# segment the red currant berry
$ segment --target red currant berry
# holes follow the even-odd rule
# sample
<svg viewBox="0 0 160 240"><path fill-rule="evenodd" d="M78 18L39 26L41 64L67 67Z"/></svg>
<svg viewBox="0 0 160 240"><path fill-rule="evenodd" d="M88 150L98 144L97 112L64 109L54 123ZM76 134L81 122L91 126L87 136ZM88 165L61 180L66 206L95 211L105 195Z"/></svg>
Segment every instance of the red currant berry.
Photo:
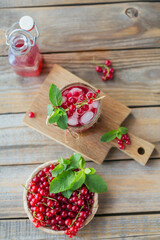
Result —
<svg viewBox="0 0 160 240"><path fill-rule="evenodd" d="M65 220L65 224L68 226L70 226L72 222L73 221L69 218Z"/></svg>
<svg viewBox="0 0 160 240"><path fill-rule="evenodd" d="M81 190L81 194L84 195L86 195L88 192L87 188L85 187L84 186Z"/></svg>
<svg viewBox="0 0 160 240"><path fill-rule="evenodd" d="M86 213L83 211L82 210L79 214L80 217L85 218L86 217Z"/></svg>
<svg viewBox="0 0 160 240"><path fill-rule="evenodd" d="M70 91L67 95L67 99L68 98L72 97L72 93Z"/></svg>
<svg viewBox="0 0 160 240"><path fill-rule="evenodd" d="M55 209L51 209L51 211L50 211L52 215L56 215L57 214L57 210Z"/></svg>
<svg viewBox="0 0 160 240"><path fill-rule="evenodd" d="M54 204L55 207L59 207L59 205L60 205L58 201L55 201Z"/></svg>
<svg viewBox="0 0 160 240"><path fill-rule="evenodd" d="M54 205L53 201L51 200L50 199L47 203L48 208L49 207L53 207Z"/></svg>
<svg viewBox="0 0 160 240"><path fill-rule="evenodd" d="M62 211L61 213L61 217L64 218L66 218L68 216L67 211Z"/></svg>
<svg viewBox="0 0 160 240"><path fill-rule="evenodd" d="M92 97L95 98L97 97L97 94L95 93L94 92Z"/></svg>
<svg viewBox="0 0 160 240"><path fill-rule="evenodd" d="M31 188L31 192L32 192L36 193L38 189L39 188L35 185Z"/></svg>
<svg viewBox="0 0 160 240"><path fill-rule="evenodd" d="M83 108L79 108L78 110L77 108L77 112L80 114L84 113L83 112Z"/></svg>
<svg viewBox="0 0 160 240"><path fill-rule="evenodd" d="M103 69L103 74L106 75L108 71L106 70L108 69Z"/></svg>
<svg viewBox="0 0 160 240"><path fill-rule="evenodd" d="M79 209L77 205L73 205L72 207L72 211L75 212Z"/></svg>
<svg viewBox="0 0 160 240"><path fill-rule="evenodd" d="M102 81L106 81L107 80L106 76L102 75L104 76L101 77Z"/></svg>
<svg viewBox="0 0 160 240"><path fill-rule="evenodd" d="M99 88L96 92L98 95L100 92Z"/></svg>
<svg viewBox="0 0 160 240"><path fill-rule="evenodd" d="M56 225L57 223L56 219L54 218L52 218L51 221L51 225Z"/></svg>
<svg viewBox="0 0 160 240"><path fill-rule="evenodd" d="M28 116L31 118L34 118L35 116L36 115L32 112L29 112Z"/></svg>
<svg viewBox="0 0 160 240"><path fill-rule="evenodd" d="M49 172L49 168L47 167L42 170L47 174Z"/></svg>
<svg viewBox="0 0 160 240"><path fill-rule="evenodd" d="M66 206L68 210L71 210L72 209L72 205L69 203L70 204L66 204L68 205Z"/></svg>
<svg viewBox="0 0 160 240"><path fill-rule="evenodd" d="M89 107L86 103L85 105L82 106L82 108L84 111L88 111Z"/></svg>
<svg viewBox="0 0 160 240"><path fill-rule="evenodd" d="M86 97L85 95L81 95L80 98L81 101L83 101L87 98Z"/></svg>
<svg viewBox="0 0 160 240"><path fill-rule="evenodd" d="M118 139L117 142L119 144L123 144L122 140Z"/></svg>
<svg viewBox="0 0 160 240"><path fill-rule="evenodd" d="M110 72L107 76L108 81L109 80L113 78L113 74L111 73Z"/></svg>
<svg viewBox="0 0 160 240"><path fill-rule="evenodd" d="M41 213L37 213L38 219L41 221L45 220L44 219L43 214Z"/></svg>
<svg viewBox="0 0 160 240"><path fill-rule="evenodd" d="M114 73L114 69L112 68L111 68L108 70L110 71L108 72L113 74Z"/></svg>
<svg viewBox="0 0 160 240"><path fill-rule="evenodd" d="M35 195L35 199L37 199L37 201L40 201L42 197L42 195L38 193L38 194Z"/></svg>
<svg viewBox="0 0 160 240"><path fill-rule="evenodd" d="M58 221L62 220L62 217L59 215L57 215L55 219Z"/></svg>
<svg viewBox="0 0 160 240"><path fill-rule="evenodd" d="M92 104L93 102L92 98L91 100L90 98L88 101L88 104Z"/></svg>
<svg viewBox="0 0 160 240"><path fill-rule="evenodd" d="M100 66L96 66L96 71L98 72L102 72L102 68Z"/></svg>
<svg viewBox="0 0 160 240"><path fill-rule="evenodd" d="M68 99L69 102L73 104L75 104L77 102L76 98L72 97Z"/></svg>
<svg viewBox="0 0 160 240"><path fill-rule="evenodd" d="M119 147L121 149L125 149L125 146L122 144L120 144Z"/></svg>
<svg viewBox="0 0 160 240"><path fill-rule="evenodd" d="M76 110L76 106L72 104L72 105L69 106L69 110L72 112L74 112Z"/></svg>
<svg viewBox="0 0 160 240"><path fill-rule="evenodd" d="M69 110L68 112L67 110L67 116L70 117L73 115L73 112Z"/></svg>
<svg viewBox="0 0 160 240"><path fill-rule="evenodd" d="M59 228L55 225L53 225L52 228L52 230L57 231L58 229Z"/></svg>
<svg viewBox="0 0 160 240"><path fill-rule="evenodd" d="M126 140L130 140L130 139L128 134L124 134L124 139Z"/></svg>
<svg viewBox="0 0 160 240"><path fill-rule="evenodd" d="M109 60L105 60L105 65L107 66L111 66L111 61Z"/></svg>
<svg viewBox="0 0 160 240"><path fill-rule="evenodd" d="M125 138L124 135L122 135L121 138L122 142Z"/></svg>
<svg viewBox="0 0 160 240"><path fill-rule="evenodd" d="M126 140L125 143L128 145L130 145L130 140Z"/></svg>
<svg viewBox="0 0 160 240"><path fill-rule="evenodd" d="M83 206L84 204L84 200L81 199L77 201L77 203L79 206Z"/></svg>
<svg viewBox="0 0 160 240"><path fill-rule="evenodd" d="M39 222L35 222L34 226L37 228L41 227L40 226L40 223Z"/></svg>
<svg viewBox="0 0 160 240"><path fill-rule="evenodd" d="M39 209L40 212L43 213L45 212L45 207L44 206L40 206Z"/></svg>
<svg viewBox="0 0 160 240"><path fill-rule="evenodd" d="M88 93L87 96L88 99L92 98L92 93Z"/></svg>
<svg viewBox="0 0 160 240"><path fill-rule="evenodd" d="M37 222L37 218L36 220L35 216L32 220L33 223Z"/></svg>
<svg viewBox="0 0 160 240"><path fill-rule="evenodd" d="M52 215L51 212L46 212L46 215L49 219Z"/></svg>

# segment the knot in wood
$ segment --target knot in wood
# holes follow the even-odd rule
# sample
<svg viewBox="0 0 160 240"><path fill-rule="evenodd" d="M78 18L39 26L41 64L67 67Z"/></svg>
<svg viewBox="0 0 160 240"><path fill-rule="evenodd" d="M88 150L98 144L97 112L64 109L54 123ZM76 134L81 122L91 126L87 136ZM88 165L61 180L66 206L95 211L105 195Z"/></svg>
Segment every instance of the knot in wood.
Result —
<svg viewBox="0 0 160 240"><path fill-rule="evenodd" d="M125 14L130 18L134 18L138 17L138 10L134 8L128 8L127 10L126 8Z"/></svg>

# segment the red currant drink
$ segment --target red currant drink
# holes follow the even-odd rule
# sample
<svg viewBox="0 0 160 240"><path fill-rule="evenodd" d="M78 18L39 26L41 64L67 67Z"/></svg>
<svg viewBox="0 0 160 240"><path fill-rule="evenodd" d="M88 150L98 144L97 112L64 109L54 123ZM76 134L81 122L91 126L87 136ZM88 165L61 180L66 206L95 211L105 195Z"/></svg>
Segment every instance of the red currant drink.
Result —
<svg viewBox="0 0 160 240"><path fill-rule="evenodd" d="M72 112L72 109L67 111L68 119L68 125L71 127L75 127L77 131L82 131L86 130L92 126L98 119L100 115L100 107L101 105L99 100L95 101L93 101L92 100L90 104L85 104L79 108L77 106ZM94 89L87 85L79 83L75 83L77 84L71 84L66 87L62 90L63 101L62 106L64 109L68 109L71 105L75 105L76 106L80 104L86 100L93 99L96 93Z"/></svg>
<svg viewBox="0 0 160 240"><path fill-rule="evenodd" d="M26 54L27 50L24 45L25 43L23 39L18 39L18 38L13 42L14 46L13 47L15 48L17 52L21 52L24 54L17 54L17 55L10 50L9 53L9 62L15 72L19 75L28 77L37 76L40 74L42 67L42 57L39 51L37 44L36 44L32 47L31 48L29 52L27 53Z"/></svg>

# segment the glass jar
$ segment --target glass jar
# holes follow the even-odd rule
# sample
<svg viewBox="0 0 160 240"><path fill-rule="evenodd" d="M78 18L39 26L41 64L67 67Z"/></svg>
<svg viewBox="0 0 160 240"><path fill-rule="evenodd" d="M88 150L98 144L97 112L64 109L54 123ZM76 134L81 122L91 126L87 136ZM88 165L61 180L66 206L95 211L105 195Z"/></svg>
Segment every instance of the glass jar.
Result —
<svg viewBox="0 0 160 240"><path fill-rule="evenodd" d="M67 111L68 119L68 127L71 131L76 132L82 132L87 130L93 126L98 120L101 114L102 107L101 100L97 100L92 103L87 105L89 107L83 107L87 109L81 114L78 114L77 109L76 110L71 117L68 113ZM77 100L82 95L90 93L96 93L96 89L95 88L83 83L77 82L78 83L73 83L68 85L61 89L61 92L63 97L63 101L62 106L64 109L69 107L67 106L65 106L65 102L69 101L70 99L66 96L70 96L72 99L75 98ZM79 97L78 94L78 90L79 92ZM77 96L74 96L75 93L75 95L77 94Z"/></svg>
<svg viewBox="0 0 160 240"><path fill-rule="evenodd" d="M37 76L40 74L42 67L42 57L39 51L38 45L37 45L36 41L39 36L39 33L37 28L33 20L30 16L23 16L18 23L14 23L6 32L6 44L9 45L9 55L8 53L9 62L14 71L19 75L27 77ZM32 32L36 31L36 36L30 33Z"/></svg>

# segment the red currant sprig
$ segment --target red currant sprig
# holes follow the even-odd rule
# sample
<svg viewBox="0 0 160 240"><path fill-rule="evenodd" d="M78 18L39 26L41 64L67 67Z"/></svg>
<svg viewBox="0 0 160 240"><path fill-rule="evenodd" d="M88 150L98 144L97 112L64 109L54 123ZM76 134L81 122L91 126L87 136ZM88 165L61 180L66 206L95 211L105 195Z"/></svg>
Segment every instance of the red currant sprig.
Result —
<svg viewBox="0 0 160 240"><path fill-rule="evenodd" d="M68 116L72 115L76 110L77 108L78 113L82 113L83 111L88 109L88 105L93 103L93 101L96 101L100 99L99 96L100 92L99 88L96 92L97 93L88 93L88 95L84 97L85 96L81 96L83 97L81 102L78 102L70 105L69 108L65 109L65 112L66 110Z"/></svg>
<svg viewBox="0 0 160 240"><path fill-rule="evenodd" d="M99 74L100 73L102 72L103 74L101 78L104 82L105 81L109 80L113 78L114 70L115 69L111 68L111 61L109 60L105 60L105 63L104 64L100 64L94 61L92 62L98 66L96 66L96 70Z"/></svg>
<svg viewBox="0 0 160 240"><path fill-rule="evenodd" d="M130 138L128 134L123 134L121 137L121 139L118 139L116 136L117 143L119 144L119 148L121 149L125 149L125 147L124 143L127 143L125 144L130 145Z"/></svg>

